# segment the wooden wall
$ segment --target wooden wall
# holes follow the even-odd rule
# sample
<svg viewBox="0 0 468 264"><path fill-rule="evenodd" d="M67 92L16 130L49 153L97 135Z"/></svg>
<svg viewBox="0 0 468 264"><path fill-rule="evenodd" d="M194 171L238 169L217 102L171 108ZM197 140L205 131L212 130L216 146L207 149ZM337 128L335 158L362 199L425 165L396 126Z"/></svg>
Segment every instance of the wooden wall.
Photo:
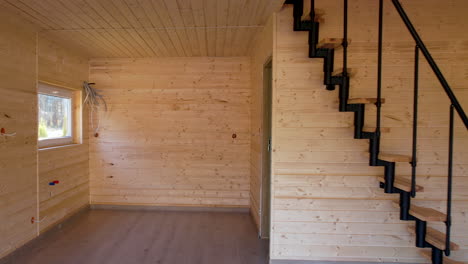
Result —
<svg viewBox="0 0 468 264"><path fill-rule="evenodd" d="M262 149L264 148L262 140L263 130L263 75L264 65L272 55L273 43L273 17L270 17L262 31L258 34L250 53L251 71L251 85L252 89L251 100L251 134L250 138L251 144L250 155L250 173L251 177L250 182L250 195L251 213L257 226L260 227L262 175Z"/></svg>
<svg viewBox="0 0 468 264"><path fill-rule="evenodd" d="M184 58L138 59L106 59L92 60L90 66L90 77L92 82L96 82L96 87L104 92L109 108L108 113L100 113L100 126L99 137L90 138L91 204L195 206L249 207L250 115L250 64L248 58Z"/></svg>
<svg viewBox="0 0 468 264"><path fill-rule="evenodd" d="M353 124L352 113L338 113L337 91L326 91L322 83L322 59L308 59L307 32L292 32L292 8L288 5L277 15L273 65L276 82L274 90L273 181L271 259L284 259L389 262L424 262L414 245L414 239L407 230L408 223L398 220L398 211L390 204L399 196L385 193L378 187L377 175L383 175L383 167L368 167L368 140L353 140ZM383 126L391 128L390 133L383 134L382 151L411 155L412 86L413 58L414 45L390 1L386 1L384 42L383 97L387 99L383 109ZM468 6L464 0L438 1L406 0L402 2L428 45L466 110L468 110L468 79L466 18ZM448 115L448 101L426 63L421 63L420 123L418 183L425 187L425 192L418 194L415 204L445 210ZM367 0L350 1L350 35L351 41L349 65L358 72L351 82L351 96L375 97L376 93L377 1ZM453 240L463 248L453 254L453 259L468 260L467 197L468 175L468 134L457 119L456 137ZM342 1L317 0L317 8L325 10L325 22L320 28L321 37L342 37ZM397 165L398 177L409 177L410 165ZM375 124L375 109L368 107L368 126ZM437 229L443 230L442 225L435 225Z"/></svg>
<svg viewBox="0 0 468 264"><path fill-rule="evenodd" d="M71 146L45 149L39 150L39 183L40 219L43 219L40 224L40 231L44 231L66 217L75 213L81 208L89 204L89 171L88 124L88 112L86 107L83 107L83 134L82 144ZM59 85L81 91L83 81L88 80L89 66L88 59L83 55L74 51L64 48L49 40L48 35L41 34L38 40L38 80L49 83ZM49 181L59 180L60 184L53 186L49 186Z"/></svg>
<svg viewBox="0 0 468 264"><path fill-rule="evenodd" d="M0 223L0 259L33 238L50 226L89 203L88 147L86 134L83 145L67 148L60 148L38 151L37 140L37 85L38 80L79 89L82 81L88 78L88 60L82 56L69 51L48 40L46 36L39 34L38 28L5 11L0 10L0 89L0 128L5 128L7 133L17 133L15 137L0 136ZM60 184L52 188L47 183L52 180L60 180ZM39 223L31 221L33 217L37 220L44 220ZM85 129L87 120L85 111L84 115Z"/></svg>
<svg viewBox="0 0 468 264"><path fill-rule="evenodd" d="M37 217L37 192L36 188L37 174L37 121L36 98L36 33L34 28L0 9L0 123L0 128L5 128L7 133L17 133L15 137L7 138L0 135L0 257L4 256L36 235L36 226L31 223L31 217Z"/></svg>

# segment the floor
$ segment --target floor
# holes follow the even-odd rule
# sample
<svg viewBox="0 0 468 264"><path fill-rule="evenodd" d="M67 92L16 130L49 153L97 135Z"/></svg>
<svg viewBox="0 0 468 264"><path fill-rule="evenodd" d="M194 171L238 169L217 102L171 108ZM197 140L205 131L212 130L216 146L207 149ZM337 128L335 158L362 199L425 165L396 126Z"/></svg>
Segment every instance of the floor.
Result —
<svg viewBox="0 0 468 264"><path fill-rule="evenodd" d="M69 264L116 263L129 264L133 263L188 264L232 264L267 264L268 241L258 239L256 229L248 213L214 212L137 211L111 210L92 210L82 214L66 224L60 229L52 231L42 238L34 242L26 250L21 250L6 263L11 264L46 264Z"/></svg>

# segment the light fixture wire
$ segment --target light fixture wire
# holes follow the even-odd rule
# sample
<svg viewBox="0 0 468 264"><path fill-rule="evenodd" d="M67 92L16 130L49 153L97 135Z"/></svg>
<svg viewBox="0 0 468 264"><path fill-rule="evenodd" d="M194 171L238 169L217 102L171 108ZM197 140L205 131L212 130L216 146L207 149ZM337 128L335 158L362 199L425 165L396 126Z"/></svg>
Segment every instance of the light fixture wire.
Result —
<svg viewBox="0 0 468 264"><path fill-rule="evenodd" d="M98 115L100 110L103 105L104 107L104 111L107 112L108 108L105 99L100 90L97 89L91 86L96 84L94 83L89 83L85 81L83 83L83 88L86 94L86 96L83 103L87 105L91 112L91 125L94 130L95 135L97 133L100 127L100 119L98 116L97 120L97 124L95 128L94 124L94 112L96 111Z"/></svg>

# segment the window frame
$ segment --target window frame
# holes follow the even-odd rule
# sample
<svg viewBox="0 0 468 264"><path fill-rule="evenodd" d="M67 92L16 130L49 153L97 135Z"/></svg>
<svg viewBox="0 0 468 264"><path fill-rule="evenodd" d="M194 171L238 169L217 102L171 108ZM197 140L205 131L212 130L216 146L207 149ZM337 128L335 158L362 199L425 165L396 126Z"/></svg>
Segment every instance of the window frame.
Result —
<svg viewBox="0 0 468 264"><path fill-rule="evenodd" d="M38 82L37 96L37 100L39 100L39 95L46 95L50 96L66 98L71 100L71 136L58 138L48 139L39 140L39 136L37 140L39 149L42 149L79 144L81 143L81 103L81 91L59 85L43 82ZM39 102L37 105L38 113L37 117L38 119L37 126L39 130Z"/></svg>

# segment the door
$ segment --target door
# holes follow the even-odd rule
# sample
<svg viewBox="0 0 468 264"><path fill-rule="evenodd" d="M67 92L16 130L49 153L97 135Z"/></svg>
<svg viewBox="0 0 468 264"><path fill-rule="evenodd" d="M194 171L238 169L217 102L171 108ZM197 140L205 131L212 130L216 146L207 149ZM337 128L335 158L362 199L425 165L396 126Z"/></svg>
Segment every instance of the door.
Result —
<svg viewBox="0 0 468 264"><path fill-rule="evenodd" d="M270 209L271 193L270 189L271 185L271 149L272 127L272 61L270 57L264 66L263 75L263 119L262 152L262 171L261 194L261 210L260 237L264 239L269 238L270 234Z"/></svg>

